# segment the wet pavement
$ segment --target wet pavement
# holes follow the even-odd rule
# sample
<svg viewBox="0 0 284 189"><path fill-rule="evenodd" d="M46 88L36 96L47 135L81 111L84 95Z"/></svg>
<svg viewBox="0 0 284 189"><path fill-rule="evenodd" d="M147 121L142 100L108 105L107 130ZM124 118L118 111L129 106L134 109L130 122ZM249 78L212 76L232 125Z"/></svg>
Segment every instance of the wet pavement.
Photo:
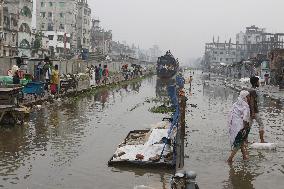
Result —
<svg viewBox="0 0 284 189"><path fill-rule="evenodd" d="M221 189L219 188L230 189L265 189L269 188L282 189L284 182L284 137L283 133L284 129L284 117L283 104L279 101L268 98L261 98L260 110L265 124L266 137L266 141L271 142L278 143L278 147L276 151L265 151L249 150L250 156L250 160L243 162L240 152L237 154L235 162L230 166L226 162L230 152L230 148L227 125L227 116L232 104L238 96L238 93L226 87L221 82L209 82L202 80L201 73L195 74L193 83L192 96L189 97L188 104L197 105L197 107L193 106L188 106L186 121L188 126L188 132L186 152L187 159L185 159L186 169L198 172L198 183L200 188ZM258 141L258 129L253 127L249 138L249 142Z"/></svg>
<svg viewBox="0 0 284 189"><path fill-rule="evenodd" d="M139 82L134 83L109 90L101 90L94 94L90 95L78 100L72 100L60 102L40 108L30 115L31 120L23 127L19 127L8 129L0 128L0 188L7 188L20 189L24 188L35 189L74 189L91 189L116 188L120 189L133 188L138 185L146 185L158 188L166 188L172 172L158 171L153 171L138 169L125 169L109 168L106 163L111 157L117 147L131 130L149 128L151 124L161 121L162 115L156 114L152 114L147 110L154 106L154 103L145 102L147 98L152 98L156 97L155 89L156 81L156 77L152 77Z"/></svg>

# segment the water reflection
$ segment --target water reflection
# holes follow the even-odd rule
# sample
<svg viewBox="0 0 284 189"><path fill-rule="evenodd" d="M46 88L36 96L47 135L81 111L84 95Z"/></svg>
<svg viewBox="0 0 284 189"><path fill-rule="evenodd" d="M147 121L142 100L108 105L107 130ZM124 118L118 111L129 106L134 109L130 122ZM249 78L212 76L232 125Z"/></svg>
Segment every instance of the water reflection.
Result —
<svg viewBox="0 0 284 189"><path fill-rule="evenodd" d="M127 107L133 106L138 101L145 101L146 97L151 97L155 95L155 91L156 77L137 82L128 84L111 90L103 89L80 100L64 99L53 104L44 106L33 111L30 116L30 122L24 127L17 127L9 129L0 128L0 187L9 188L27 188L30 184L36 188L50 188L55 186L54 184L60 183L75 173L65 175L66 170L77 165L75 169L78 170L84 167L81 172L87 171L91 163L93 168L99 168L98 172L105 172L97 175L101 178L105 176L101 174L110 174L106 166L107 161L113 151L114 146L117 146L128 131L133 129L134 122L140 128L143 124L137 124L137 120L141 115L141 111L137 112L133 111L130 115L125 114ZM146 180L153 176L159 178L157 182L160 186L161 180L166 183L168 178L164 178L167 173L160 173L156 172L148 173L137 170L132 171L139 178L142 174ZM153 118L149 117L148 106L144 111L149 119L145 121L145 127L153 123ZM90 153L91 158L82 162L78 160L84 155ZM107 180L101 179L99 185L108 184ZM104 141L106 135L111 141ZM128 177L123 176L123 180L127 181ZM61 184L59 188L64 188L65 184ZM90 174L88 179L93 180ZM106 188L110 188L114 185L110 185ZM98 132L102 133L95 137ZM74 183L71 179L69 183ZM81 163L76 164L77 160ZM87 185L79 182L78 184ZM121 126L116 128L113 126ZM120 138L116 138L119 134Z"/></svg>
<svg viewBox="0 0 284 189"><path fill-rule="evenodd" d="M136 185L146 185L149 187L151 187L159 189L167 189L169 188L169 184L170 176L174 174L174 171L166 170L166 169L162 171L158 169L151 169L137 168L129 167L125 166L125 167L116 168L112 168L112 171L115 172L120 172L118 173L126 172L133 173L137 179L136 180ZM152 175L157 175L154 182L150 184L144 179L140 179L143 178L148 177Z"/></svg>
<svg viewBox="0 0 284 189"><path fill-rule="evenodd" d="M162 100L166 98L168 98L168 92L167 90L168 86L173 85L175 83L175 79L171 78L172 79L163 79L157 78L156 87L156 95L157 99Z"/></svg>
<svg viewBox="0 0 284 189"><path fill-rule="evenodd" d="M255 177L250 171L245 164L242 164L238 165L231 165L229 171L229 180L226 182L225 183L224 189L253 189L254 187L252 182L255 178Z"/></svg>

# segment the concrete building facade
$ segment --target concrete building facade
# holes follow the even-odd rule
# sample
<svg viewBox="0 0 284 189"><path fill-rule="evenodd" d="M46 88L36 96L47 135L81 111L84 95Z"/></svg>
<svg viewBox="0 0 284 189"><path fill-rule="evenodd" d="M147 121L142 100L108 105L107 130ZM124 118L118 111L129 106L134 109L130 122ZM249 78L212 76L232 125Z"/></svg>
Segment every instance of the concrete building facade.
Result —
<svg viewBox="0 0 284 189"><path fill-rule="evenodd" d="M32 40L32 27L31 29L32 21L32 20L33 0L19 0L18 3L19 18L18 25L18 56L22 56L31 57L31 51L33 47Z"/></svg>
<svg viewBox="0 0 284 189"><path fill-rule="evenodd" d="M11 56L9 57L16 56L17 54L18 34L18 29L19 23L18 25L19 20L18 15L18 0L0 0L0 57L6 57Z"/></svg>
<svg viewBox="0 0 284 189"><path fill-rule="evenodd" d="M66 52L70 54L77 54L77 34L76 30L77 28L78 2L77 0L38 0L36 4L36 26L38 31L42 31L45 36L49 36L49 41L54 41L53 38L60 39L62 38L56 36L63 36L60 34L64 33L64 36L70 36L70 49L68 44L62 46L62 41L58 41L58 43L51 43L50 48L52 54L56 54L64 56L64 54L56 52ZM64 43L68 43L66 40Z"/></svg>
<svg viewBox="0 0 284 189"><path fill-rule="evenodd" d="M232 64L232 63L240 61L237 56L237 52L236 45L231 43L222 43L216 42L218 43L212 42L214 43L207 43L205 49L205 55L207 59L207 63L212 64L217 64L221 63L226 64Z"/></svg>
<svg viewBox="0 0 284 189"><path fill-rule="evenodd" d="M91 51L94 52L99 52L103 54L107 54L111 53L113 44L115 47L119 46L119 45L112 42L112 31L110 30L106 31L100 27L100 22L98 19L94 19L92 20L91 37Z"/></svg>
<svg viewBox="0 0 284 189"><path fill-rule="evenodd" d="M82 51L86 52L85 51L89 52L90 46L91 28L91 10L89 7L87 0L78 0L78 6L77 25L77 47L82 53Z"/></svg>
<svg viewBox="0 0 284 189"><path fill-rule="evenodd" d="M279 49L284 48L284 33L270 33L266 32L266 29L257 27L258 26L252 25L254 26L246 27L246 32L241 32L236 35L236 39L237 49L239 53L240 58L243 59L247 59L255 57L259 54L267 55L271 50L281 48Z"/></svg>

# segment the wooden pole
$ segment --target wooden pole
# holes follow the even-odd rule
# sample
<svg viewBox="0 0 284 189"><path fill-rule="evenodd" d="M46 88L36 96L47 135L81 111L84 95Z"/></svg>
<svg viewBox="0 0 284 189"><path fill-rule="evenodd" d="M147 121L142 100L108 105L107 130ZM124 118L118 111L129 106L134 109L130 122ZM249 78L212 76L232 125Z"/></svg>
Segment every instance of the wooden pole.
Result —
<svg viewBox="0 0 284 189"><path fill-rule="evenodd" d="M184 165L184 147L185 129L185 117L186 103L186 99L184 93L185 92L181 89L179 92L179 108L180 112L179 125L177 133L176 148L177 153L176 162L176 170L180 170L183 169Z"/></svg>

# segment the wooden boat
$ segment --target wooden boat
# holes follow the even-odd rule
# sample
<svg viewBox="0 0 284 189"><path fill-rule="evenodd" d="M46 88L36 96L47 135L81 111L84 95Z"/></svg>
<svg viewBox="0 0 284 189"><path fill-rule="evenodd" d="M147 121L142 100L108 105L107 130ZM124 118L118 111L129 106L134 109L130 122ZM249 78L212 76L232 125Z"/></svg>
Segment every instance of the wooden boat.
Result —
<svg viewBox="0 0 284 189"><path fill-rule="evenodd" d="M173 55L172 55L170 51L167 51L165 55L158 58L157 66L156 71L157 69L157 76L160 78L165 79L173 77L177 72L179 67L179 63L177 58L176 60Z"/></svg>

